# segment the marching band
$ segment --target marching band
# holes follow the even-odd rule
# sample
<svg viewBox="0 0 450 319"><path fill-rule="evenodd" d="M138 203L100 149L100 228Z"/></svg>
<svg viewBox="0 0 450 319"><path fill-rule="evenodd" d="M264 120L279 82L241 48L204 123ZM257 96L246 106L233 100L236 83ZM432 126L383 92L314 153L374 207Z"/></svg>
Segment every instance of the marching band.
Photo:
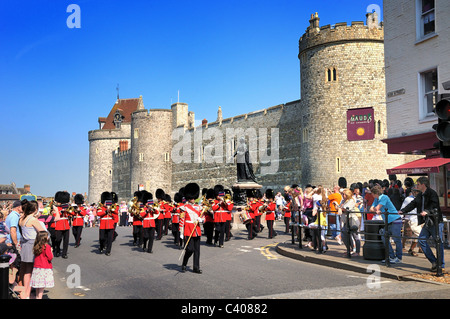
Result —
<svg viewBox="0 0 450 319"><path fill-rule="evenodd" d="M132 245L137 247L148 253L153 253L154 240L159 240L171 230L174 245L181 249L180 261L182 257L181 271L185 273L189 259L193 256L193 272L201 274L200 264L200 240L202 235L206 236L206 244L212 246L223 248L225 241L229 240L232 236L231 232L232 212L235 212L248 232L248 240L253 240L264 228L261 224L261 216L264 215L268 229L268 238L272 238L277 235L273 228L275 217L275 206L273 190L267 189L263 197L259 190L250 190L246 192L247 201L245 206L235 207L230 191L222 185L216 185L212 188L204 188L200 198L200 186L195 183L190 183L175 193L173 202L170 195L166 194L163 189L157 189L155 193L156 200L153 199L153 194L145 190L136 191L128 204L128 211L132 219ZM46 206L56 219L49 227L52 245L56 257L68 258L69 232L71 227L75 242L75 248L80 246L85 217L87 213L84 197L80 194L75 195L71 205L69 192L64 191L58 191L53 200ZM117 234L115 230L119 220L119 214L118 197L116 193L106 191L101 194L100 200L94 212L99 222L99 253L110 257L115 238ZM285 213L288 219L289 209Z"/></svg>

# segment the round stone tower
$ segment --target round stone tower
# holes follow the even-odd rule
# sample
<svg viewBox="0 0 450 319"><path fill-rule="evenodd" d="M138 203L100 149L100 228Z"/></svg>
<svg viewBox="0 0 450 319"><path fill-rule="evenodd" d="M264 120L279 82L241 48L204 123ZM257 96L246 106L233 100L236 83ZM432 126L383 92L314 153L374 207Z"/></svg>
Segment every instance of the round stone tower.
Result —
<svg viewBox="0 0 450 319"><path fill-rule="evenodd" d="M88 196L88 203L100 202L102 192L112 190L112 182L113 166L112 157L113 152L117 151L121 141L129 141L129 126L124 125L121 129L107 129L93 130L88 132L89 144L89 172L88 187L89 191Z"/></svg>
<svg viewBox="0 0 450 319"><path fill-rule="evenodd" d="M403 156L387 155L387 146L381 141L387 137L386 120L384 57L384 30L375 13L367 15L368 26L362 22L342 23L320 27L318 13L311 15L310 25L299 41L299 52L301 79L301 100L300 123L302 144L301 151L301 179L303 184L310 183L330 187L337 184L339 177L346 177L349 182L363 182L373 178L385 178L387 169L403 162ZM373 114L371 125L374 133L371 138L348 139L348 110L365 108Z"/></svg>
<svg viewBox="0 0 450 319"><path fill-rule="evenodd" d="M154 194L157 188L161 188L168 193L171 189L172 166L170 156L172 145L172 111L165 109L145 109L132 112L131 133L131 158L130 162L131 168L131 197L141 184L144 188Z"/></svg>

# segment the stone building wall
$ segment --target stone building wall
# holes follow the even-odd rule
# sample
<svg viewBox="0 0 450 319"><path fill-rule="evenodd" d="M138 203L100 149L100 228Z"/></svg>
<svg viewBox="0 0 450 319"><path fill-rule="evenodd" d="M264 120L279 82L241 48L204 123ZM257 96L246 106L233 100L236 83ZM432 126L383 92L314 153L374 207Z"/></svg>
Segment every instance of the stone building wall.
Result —
<svg viewBox="0 0 450 319"><path fill-rule="evenodd" d="M143 185L145 189L153 193L158 187L168 191L171 187L172 164L165 154L170 154L172 146L171 140L172 126L172 111L165 109L153 109L147 110L143 110L137 111L132 114L131 137L131 154L130 158L131 172L131 182L130 197L138 189L138 185ZM138 130L138 136L135 135L136 129Z"/></svg>
<svg viewBox="0 0 450 319"><path fill-rule="evenodd" d="M121 129L105 130L93 130L88 133L89 143L89 186L88 202L91 203L100 201L101 192L112 190L112 183L113 167L112 154L119 148L119 142L125 140L129 141L130 133L130 125L123 124Z"/></svg>
<svg viewBox="0 0 450 319"><path fill-rule="evenodd" d="M250 151L251 160L258 183L266 187L280 188L290 183L299 183L300 179L299 142L299 134L300 128L298 124L299 101L275 106L265 109L213 122L184 132L183 137L190 141L185 150L189 152L189 157L183 157L183 162L173 164L172 181L172 191L176 191L190 182L197 182L201 188L210 188L217 184L221 184L230 189L237 181L236 165L233 156L238 144L239 136L244 135ZM182 153L181 145L184 141L180 138L174 141L174 153L171 160L178 161L175 157ZM215 152L208 149L219 147ZM273 146L274 151L270 152Z"/></svg>

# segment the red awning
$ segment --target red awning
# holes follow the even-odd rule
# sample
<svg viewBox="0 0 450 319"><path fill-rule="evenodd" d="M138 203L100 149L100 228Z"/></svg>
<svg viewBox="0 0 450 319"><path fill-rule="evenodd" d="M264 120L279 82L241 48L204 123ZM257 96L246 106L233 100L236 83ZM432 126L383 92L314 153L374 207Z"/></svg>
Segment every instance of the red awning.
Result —
<svg viewBox="0 0 450 319"><path fill-rule="evenodd" d="M450 158L445 158L436 157L434 158L425 158L410 162L391 169L387 169L387 175L396 174L416 174L439 173L439 167L444 165L450 163Z"/></svg>

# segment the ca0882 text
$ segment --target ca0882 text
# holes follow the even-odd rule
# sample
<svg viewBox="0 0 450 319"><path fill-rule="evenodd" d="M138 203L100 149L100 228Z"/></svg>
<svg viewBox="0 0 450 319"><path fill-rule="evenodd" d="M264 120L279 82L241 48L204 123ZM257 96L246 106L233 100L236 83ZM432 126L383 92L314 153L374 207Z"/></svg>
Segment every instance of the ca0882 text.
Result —
<svg viewBox="0 0 450 319"><path fill-rule="evenodd" d="M226 313L233 314L267 314L267 304L227 304L225 308Z"/></svg>

